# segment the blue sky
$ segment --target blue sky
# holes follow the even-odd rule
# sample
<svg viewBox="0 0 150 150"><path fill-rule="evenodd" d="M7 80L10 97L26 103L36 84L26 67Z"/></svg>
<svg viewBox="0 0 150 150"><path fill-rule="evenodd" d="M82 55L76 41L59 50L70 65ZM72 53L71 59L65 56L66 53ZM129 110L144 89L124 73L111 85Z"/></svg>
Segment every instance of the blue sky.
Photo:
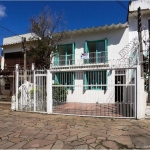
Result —
<svg viewBox="0 0 150 150"><path fill-rule="evenodd" d="M127 10L120 5L114 0L110 1L1 1L0 4L0 26L2 26L12 31L17 34L23 34L28 32L29 23L29 19L31 16L39 14L46 6L50 6L48 7L51 8L52 12L64 13L65 19L67 22L67 29L70 30L83 28L96 26L103 26L107 24L109 25L113 23L115 24L120 23L125 23L126 21L127 14ZM1 28L0 29L0 45L2 45L2 40L6 37L13 36L13 34ZM127 8L128 8L128 0L125 1L121 0L122 4Z"/></svg>

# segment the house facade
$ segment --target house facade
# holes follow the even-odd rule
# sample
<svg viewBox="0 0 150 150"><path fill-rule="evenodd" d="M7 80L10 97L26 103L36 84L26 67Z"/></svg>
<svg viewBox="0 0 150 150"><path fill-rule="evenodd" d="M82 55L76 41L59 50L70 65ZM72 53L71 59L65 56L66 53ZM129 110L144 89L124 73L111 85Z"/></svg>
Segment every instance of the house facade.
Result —
<svg viewBox="0 0 150 150"><path fill-rule="evenodd" d="M136 101L137 97L136 84L136 66L140 64L139 53L140 53L139 46L138 34L137 11L140 5L141 9L142 19L141 18L142 26L142 39L143 55L147 56L148 52L148 48L147 40L149 39L150 25L150 2L145 0L140 0L129 3L129 10L127 18L127 22L123 24L122 23L102 26L69 31L68 32L73 37L66 43L57 46L58 52L53 59L50 69L52 73L53 77L53 87L58 87L56 86L61 85L67 89L67 103L107 104L124 103L129 104L129 108L132 108L132 112L136 110ZM15 64L18 64L23 67L23 55L21 45L21 38L14 36L12 37L4 38L3 43L3 48L2 69L13 69ZM30 34L19 35L20 37L24 37L28 40L32 35ZM11 82L13 82L13 75L9 75L8 77ZM12 85L11 83L9 92L11 93ZM29 62L29 63L31 67L31 62ZM3 83L5 83L5 78Z"/></svg>

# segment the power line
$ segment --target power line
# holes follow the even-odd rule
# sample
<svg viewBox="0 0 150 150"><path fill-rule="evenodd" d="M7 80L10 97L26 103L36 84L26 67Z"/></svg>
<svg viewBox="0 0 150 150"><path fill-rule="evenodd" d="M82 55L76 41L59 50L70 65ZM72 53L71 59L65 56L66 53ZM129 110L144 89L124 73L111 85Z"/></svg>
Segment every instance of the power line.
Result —
<svg viewBox="0 0 150 150"><path fill-rule="evenodd" d="M128 10L128 8L126 8L126 7L121 1L117 0L114 0L119 4L131 14L132 14L135 19L137 19L137 18L133 13Z"/></svg>
<svg viewBox="0 0 150 150"><path fill-rule="evenodd" d="M0 26L0 28L2 28L11 33L21 38L23 38L12 31L2 26Z"/></svg>

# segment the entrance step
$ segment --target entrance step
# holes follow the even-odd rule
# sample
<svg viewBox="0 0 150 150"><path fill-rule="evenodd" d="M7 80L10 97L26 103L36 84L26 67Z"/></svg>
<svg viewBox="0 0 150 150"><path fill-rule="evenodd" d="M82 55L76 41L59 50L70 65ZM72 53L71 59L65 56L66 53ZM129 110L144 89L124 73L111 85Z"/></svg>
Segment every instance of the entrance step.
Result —
<svg viewBox="0 0 150 150"><path fill-rule="evenodd" d="M145 114L145 118L150 118L150 106L147 106L146 109Z"/></svg>

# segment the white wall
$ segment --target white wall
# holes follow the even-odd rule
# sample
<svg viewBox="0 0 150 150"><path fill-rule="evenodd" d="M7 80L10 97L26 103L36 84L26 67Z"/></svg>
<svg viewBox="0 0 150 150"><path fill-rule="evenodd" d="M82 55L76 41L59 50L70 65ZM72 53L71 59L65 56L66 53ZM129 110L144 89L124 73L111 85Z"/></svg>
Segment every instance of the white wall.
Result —
<svg viewBox="0 0 150 150"><path fill-rule="evenodd" d="M70 43L73 42L75 42L75 52L76 58L74 59L80 59L81 52L82 53L84 53L85 42L86 40L88 41L101 40L107 38L108 40L108 59L118 59L120 58L119 51L120 51L128 44L129 40L129 36L128 27L124 27L126 28L111 29L107 30L101 30L97 32L93 32L78 34L74 35L70 41Z"/></svg>

